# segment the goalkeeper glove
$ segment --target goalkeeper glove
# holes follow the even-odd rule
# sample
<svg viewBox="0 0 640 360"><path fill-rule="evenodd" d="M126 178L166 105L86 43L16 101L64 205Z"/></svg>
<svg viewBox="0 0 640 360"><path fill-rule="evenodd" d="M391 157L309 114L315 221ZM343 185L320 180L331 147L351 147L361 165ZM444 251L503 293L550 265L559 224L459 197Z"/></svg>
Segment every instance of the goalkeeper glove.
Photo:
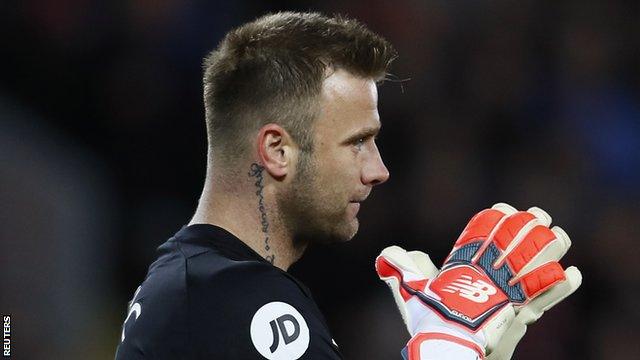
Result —
<svg viewBox="0 0 640 360"><path fill-rule="evenodd" d="M544 312L575 291L581 282L581 274L574 266L564 271L558 262L570 246L569 238L560 227L548 228L552 220L547 213L536 207L520 213L506 204L497 204L475 215L460 236L440 272L432 263L427 255L418 251L407 252L397 246L386 248L376 260L376 268L379 275L390 287L412 338L407 347L409 359L482 358L486 357L493 360L510 358L518 342L526 330L526 325L538 319Z"/></svg>

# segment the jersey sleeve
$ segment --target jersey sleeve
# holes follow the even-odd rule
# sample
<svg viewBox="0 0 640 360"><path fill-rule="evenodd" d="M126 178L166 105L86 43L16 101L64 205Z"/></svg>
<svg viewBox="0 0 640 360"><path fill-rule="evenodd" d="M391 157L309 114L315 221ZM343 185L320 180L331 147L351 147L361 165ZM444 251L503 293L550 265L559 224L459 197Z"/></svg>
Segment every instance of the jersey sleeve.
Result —
<svg viewBox="0 0 640 360"><path fill-rule="evenodd" d="M294 281L290 279L282 272L268 264L251 261L237 263L210 275L199 275L196 270L192 272L187 280L187 324L189 358L268 359L341 359L340 355L332 340L323 318L314 301L305 294Z"/></svg>

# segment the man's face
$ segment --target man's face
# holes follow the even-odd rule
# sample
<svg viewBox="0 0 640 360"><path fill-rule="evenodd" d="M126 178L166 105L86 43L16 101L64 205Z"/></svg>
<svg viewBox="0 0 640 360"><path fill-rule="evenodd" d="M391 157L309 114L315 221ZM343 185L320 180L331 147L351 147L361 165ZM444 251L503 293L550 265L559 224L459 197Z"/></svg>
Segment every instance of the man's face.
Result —
<svg viewBox="0 0 640 360"><path fill-rule="evenodd" d="M302 157L291 185L279 199L285 220L293 232L296 239L323 243L349 240L356 234L359 224L357 217L361 202L367 198L373 186L384 182L389 178L389 173L382 160L374 139L381 127L377 107L377 90L374 81L356 77L343 70L337 70L324 81L320 100L321 112L314 124L314 152L306 158Z"/></svg>

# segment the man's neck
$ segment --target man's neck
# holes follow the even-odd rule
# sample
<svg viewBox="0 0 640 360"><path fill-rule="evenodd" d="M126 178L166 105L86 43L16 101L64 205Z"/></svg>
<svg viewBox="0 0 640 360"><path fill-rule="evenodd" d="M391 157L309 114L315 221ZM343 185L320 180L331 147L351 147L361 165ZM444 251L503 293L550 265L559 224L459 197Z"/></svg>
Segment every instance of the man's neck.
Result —
<svg viewBox="0 0 640 360"><path fill-rule="evenodd" d="M271 187L265 185L266 175L261 167L253 164L247 173L246 184L237 182L229 183L213 180L207 181L195 213L188 225L203 223L215 225L223 228L233 234L261 256L278 268L286 271L291 265L301 257L306 246L295 246L291 236L282 222L280 218L274 194Z"/></svg>

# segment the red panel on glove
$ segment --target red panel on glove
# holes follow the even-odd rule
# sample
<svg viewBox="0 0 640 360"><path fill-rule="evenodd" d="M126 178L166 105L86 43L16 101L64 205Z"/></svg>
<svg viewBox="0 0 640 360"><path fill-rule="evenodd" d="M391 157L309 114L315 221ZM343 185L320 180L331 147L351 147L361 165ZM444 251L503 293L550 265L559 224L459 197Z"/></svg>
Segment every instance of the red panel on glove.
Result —
<svg viewBox="0 0 640 360"><path fill-rule="evenodd" d="M501 250L505 250L513 240L518 233L524 226L527 223L535 218L533 214L526 212L519 212L509 216L499 227L496 231L494 238L494 242Z"/></svg>
<svg viewBox="0 0 640 360"><path fill-rule="evenodd" d="M504 215L502 212L494 209L485 209L474 216L467 225L459 237L455 244L455 247L459 247L476 240L488 237L492 230Z"/></svg>
<svg viewBox="0 0 640 360"><path fill-rule="evenodd" d="M507 257L507 260L512 270L517 273L528 263L548 244L556 238L556 236L547 226L539 225L532 229L526 236Z"/></svg>
<svg viewBox="0 0 640 360"><path fill-rule="evenodd" d="M531 298L546 290L555 284L566 279L566 277L562 267L558 262L550 262L538 268L521 278L520 281L528 298Z"/></svg>

